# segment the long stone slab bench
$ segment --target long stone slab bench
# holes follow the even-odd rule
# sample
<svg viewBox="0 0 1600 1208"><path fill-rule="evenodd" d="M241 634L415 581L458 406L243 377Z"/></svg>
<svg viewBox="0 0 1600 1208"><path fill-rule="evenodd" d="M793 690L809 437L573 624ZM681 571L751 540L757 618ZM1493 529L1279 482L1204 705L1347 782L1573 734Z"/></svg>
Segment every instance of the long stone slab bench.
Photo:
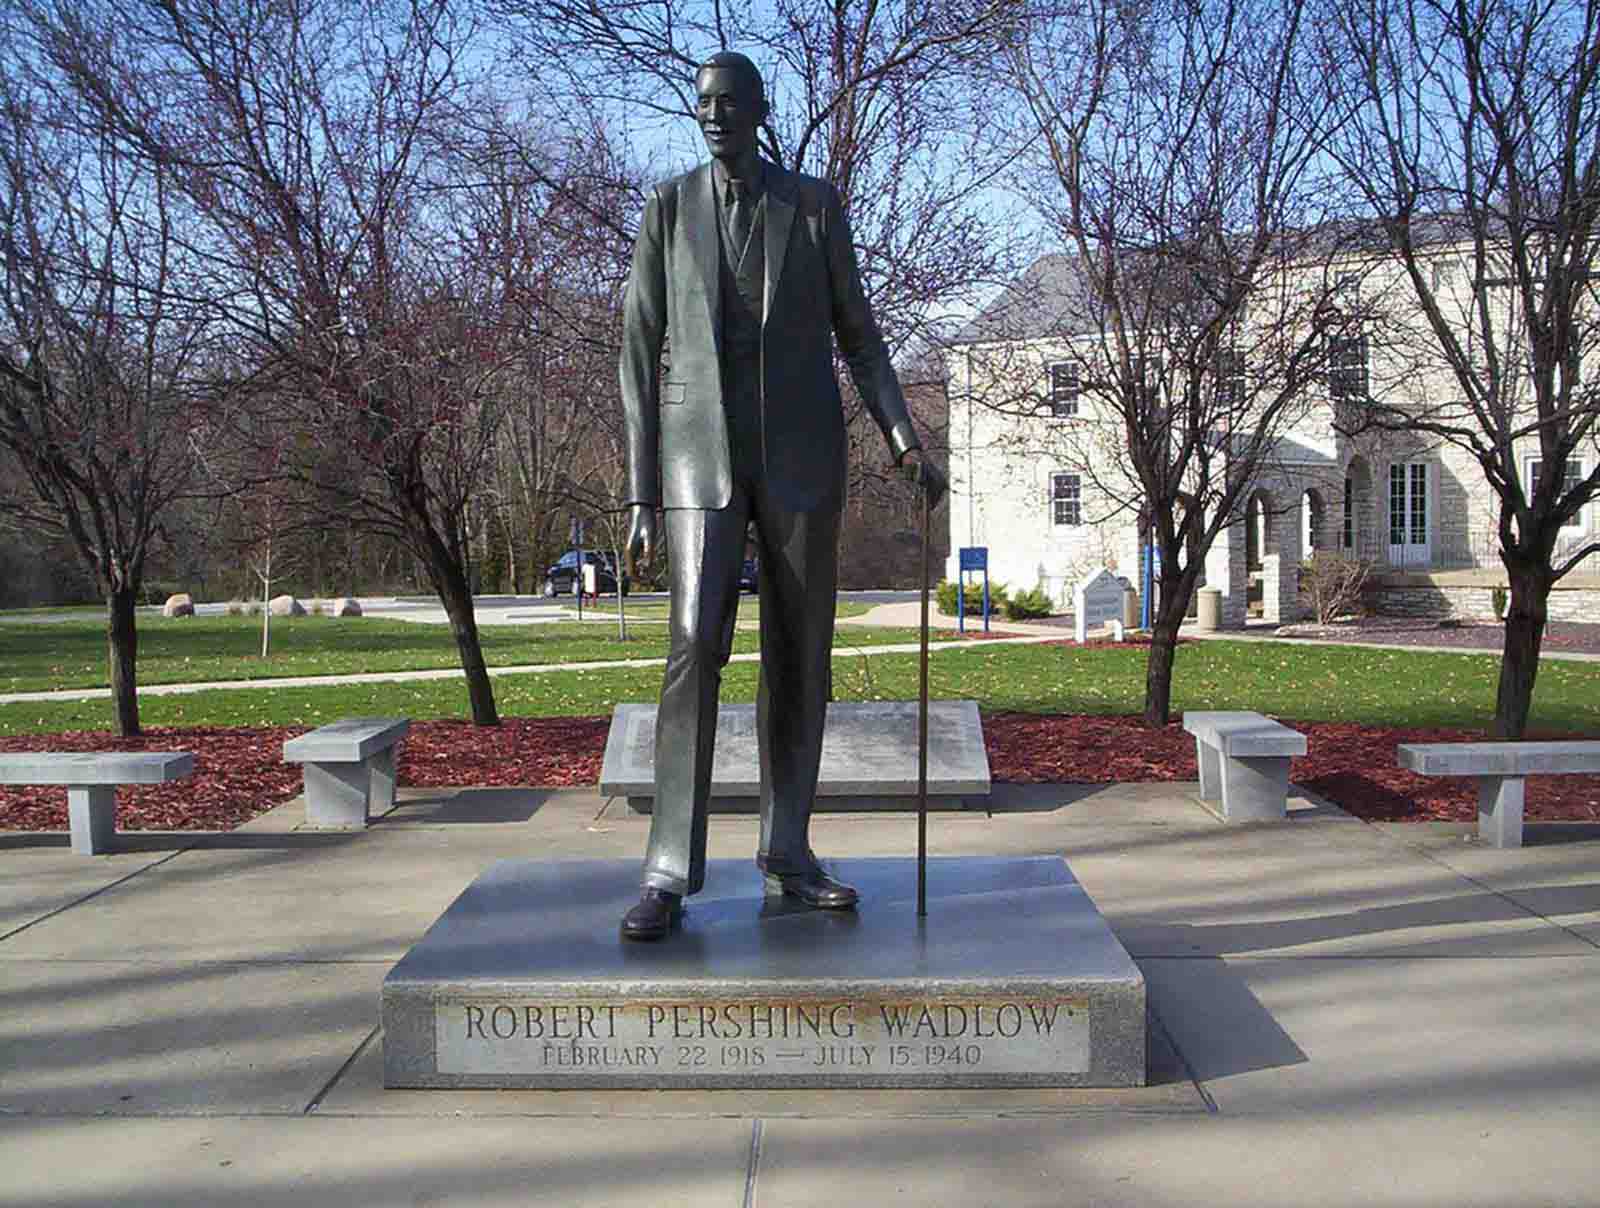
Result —
<svg viewBox="0 0 1600 1208"><path fill-rule="evenodd" d="M1398 761L1401 767L1421 775L1474 777L1477 781L1479 837L1489 845L1498 848L1522 846L1526 775L1600 774L1600 741L1511 742L1500 741L1399 744Z"/></svg>
<svg viewBox="0 0 1600 1208"><path fill-rule="evenodd" d="M364 828L373 812L385 812L395 802L397 745L409 730L409 720L391 718L352 718L330 723L284 743L283 760L303 764L307 820L311 826L330 828Z"/></svg>
<svg viewBox="0 0 1600 1208"><path fill-rule="evenodd" d="M918 790L917 701L830 702L826 717L815 808L822 811L914 809ZM985 803L991 792L991 776L979 712L975 701L942 700L929 702L928 783L930 809L963 809L971 801ZM645 814L653 810L656 704L628 703L615 705L598 787L603 795L626 797L632 810ZM710 810L729 813L757 812L760 782L754 704L720 705L713 763Z"/></svg>
<svg viewBox="0 0 1600 1208"><path fill-rule="evenodd" d="M12 753L0 754L0 784L66 785L72 850L85 855L101 854L112 849L115 831L115 793L118 785L167 783L192 774L195 757L190 751L154 752Z"/></svg>
<svg viewBox="0 0 1600 1208"><path fill-rule="evenodd" d="M1195 736L1201 801L1229 822L1279 821L1286 818L1288 774L1291 757L1307 754L1305 735L1253 711L1193 711L1184 713L1183 728Z"/></svg>

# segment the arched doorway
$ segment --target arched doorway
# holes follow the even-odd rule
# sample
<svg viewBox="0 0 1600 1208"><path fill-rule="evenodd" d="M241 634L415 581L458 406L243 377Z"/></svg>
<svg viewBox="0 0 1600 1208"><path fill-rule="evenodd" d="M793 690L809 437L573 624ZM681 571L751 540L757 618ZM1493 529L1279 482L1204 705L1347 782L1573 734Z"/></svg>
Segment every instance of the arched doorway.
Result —
<svg viewBox="0 0 1600 1208"><path fill-rule="evenodd" d="M1246 598L1247 616L1268 619L1277 619L1276 547L1273 537L1272 500L1270 493L1264 489L1259 489L1251 495L1247 503L1245 521L1245 548L1247 581L1248 585Z"/></svg>
<svg viewBox="0 0 1600 1208"><path fill-rule="evenodd" d="M1312 486L1302 493L1300 507L1301 560L1308 560L1315 552L1330 548L1325 501L1321 492Z"/></svg>

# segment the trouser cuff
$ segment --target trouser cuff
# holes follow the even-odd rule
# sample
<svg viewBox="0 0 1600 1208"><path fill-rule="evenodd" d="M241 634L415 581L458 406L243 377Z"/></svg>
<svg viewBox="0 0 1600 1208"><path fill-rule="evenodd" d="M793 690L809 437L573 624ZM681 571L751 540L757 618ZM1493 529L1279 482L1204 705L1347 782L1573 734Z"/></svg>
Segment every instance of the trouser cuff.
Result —
<svg viewBox="0 0 1600 1208"><path fill-rule="evenodd" d="M643 880L643 888L653 888L683 896L688 896L687 879L663 872L646 870Z"/></svg>

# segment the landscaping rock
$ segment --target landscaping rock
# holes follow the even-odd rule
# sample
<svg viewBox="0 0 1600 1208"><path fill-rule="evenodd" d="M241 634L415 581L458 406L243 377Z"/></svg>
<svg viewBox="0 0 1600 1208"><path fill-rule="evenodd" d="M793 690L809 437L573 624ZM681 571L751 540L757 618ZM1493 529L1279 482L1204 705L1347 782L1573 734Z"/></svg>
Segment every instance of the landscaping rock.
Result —
<svg viewBox="0 0 1600 1208"><path fill-rule="evenodd" d="M268 606L273 616L306 616L306 609L299 600L291 595L286 594L271 598Z"/></svg>
<svg viewBox="0 0 1600 1208"><path fill-rule="evenodd" d="M339 597L334 600L331 605L331 615L338 617L354 616L358 617L362 615L361 607L355 598Z"/></svg>
<svg viewBox="0 0 1600 1208"><path fill-rule="evenodd" d="M163 616L168 618L193 616L195 612L194 604L190 595L186 593L177 593L168 597L163 606Z"/></svg>

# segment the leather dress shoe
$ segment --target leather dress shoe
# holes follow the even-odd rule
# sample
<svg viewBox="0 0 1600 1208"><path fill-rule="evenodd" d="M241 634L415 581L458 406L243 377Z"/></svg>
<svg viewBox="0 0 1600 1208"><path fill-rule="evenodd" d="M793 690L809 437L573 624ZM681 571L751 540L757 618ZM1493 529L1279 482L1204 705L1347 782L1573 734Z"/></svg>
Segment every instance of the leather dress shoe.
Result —
<svg viewBox="0 0 1600 1208"><path fill-rule="evenodd" d="M856 889L830 876L814 863L808 872L793 874L767 871L765 861L757 860L763 871L768 892L796 898L814 909L839 910L854 909L860 896Z"/></svg>
<svg viewBox="0 0 1600 1208"><path fill-rule="evenodd" d="M655 941L665 937L682 913L682 895L653 887L646 887L640 901L626 912L621 923L621 936L626 939L640 941Z"/></svg>

